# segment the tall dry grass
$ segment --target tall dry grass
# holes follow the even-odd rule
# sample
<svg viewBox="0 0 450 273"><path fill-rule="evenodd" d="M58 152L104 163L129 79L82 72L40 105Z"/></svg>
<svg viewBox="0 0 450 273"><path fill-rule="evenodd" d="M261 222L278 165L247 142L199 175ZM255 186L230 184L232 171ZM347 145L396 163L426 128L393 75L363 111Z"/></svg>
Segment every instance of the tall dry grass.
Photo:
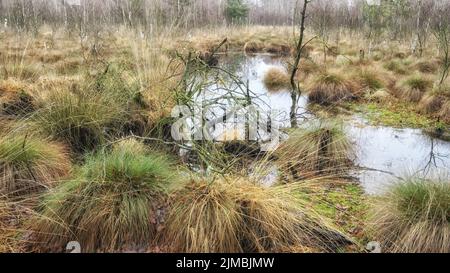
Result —
<svg viewBox="0 0 450 273"><path fill-rule="evenodd" d="M299 192L310 184L306 180L301 183L267 188L252 183L247 178L235 178L210 180L205 178L195 178L182 189L174 193L173 200L169 209L166 227L160 238L163 243L168 245L171 251L180 252L209 253L220 252L224 253L255 252L273 252L288 251L293 249L318 252L329 251L335 251L341 247L351 243L347 236L337 230L330 221L323 217L308 204Z"/></svg>

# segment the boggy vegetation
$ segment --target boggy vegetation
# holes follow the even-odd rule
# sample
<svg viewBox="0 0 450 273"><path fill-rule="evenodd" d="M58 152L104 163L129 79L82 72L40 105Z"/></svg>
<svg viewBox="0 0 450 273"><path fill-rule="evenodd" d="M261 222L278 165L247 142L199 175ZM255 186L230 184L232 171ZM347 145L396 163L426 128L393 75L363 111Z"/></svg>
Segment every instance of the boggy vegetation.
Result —
<svg viewBox="0 0 450 273"><path fill-rule="evenodd" d="M418 125L395 120L389 125L430 127L441 134L447 132L450 121L450 83L448 77L448 49L443 42L449 30L438 29L434 19L427 22L421 8L418 30L407 18L401 18L406 34L398 32L393 17L379 22L388 24L380 29L374 22L382 14L359 2L346 17L306 23L305 42L300 51L296 47L298 31L286 26L254 26L251 22L286 24L284 17L274 16L272 22L264 16L275 4L250 13L241 0L240 13L227 9L226 24L186 30L187 26L213 21L209 12L207 18L183 15L197 10L186 1L186 7L163 6L154 10L147 5L133 11L120 0L102 10L100 23L93 19L102 7L89 0L87 12L72 6L64 16L49 8L36 15L33 23L25 15L34 10L25 5L21 17L12 5L5 5L1 1L0 17L9 19L0 29L0 215L0 252L64 252L68 241L79 241L83 252L365 252L365 242L379 240L385 252L449 252L448 183L426 179L409 178L395 186L383 196L367 197L351 173L355 168L355 148L339 121L324 122L286 130L287 139L274 151L262 151L254 142L238 140L239 131L224 132L221 141L177 141L171 138L170 126L175 121L170 112L175 104L184 104L191 107L200 91L228 77L240 86L246 86L231 73L218 66L220 55L245 54L268 54L286 60L286 70L270 70L263 81L270 90L295 92L308 97L311 112L335 116L341 109L398 113L426 119ZM311 1L311 14L318 16L335 15L337 0L317 6ZM298 71L292 76L297 89L292 90L291 74L293 56L300 56ZM361 22L360 10L370 14L370 22ZM165 25L167 13L177 19L172 26ZM269 182L265 181L274 167L278 175ZM436 18L446 22L437 8L432 8ZM426 24L435 34L421 32ZM415 45L411 48L408 38L415 36ZM295 14L293 23L298 24L300 14ZM137 6L150 1L136 1ZM130 14L126 18L116 14ZM239 25L248 19L248 25Z"/></svg>
<svg viewBox="0 0 450 273"><path fill-rule="evenodd" d="M85 252L108 251L116 251L148 244L152 242L156 236L160 219L158 212L159 207L167 196L170 188L179 180L174 174L173 167L167 158L148 151L144 145L134 140L126 140L118 143L109 151L101 151L88 157L82 167L67 181L61 181L60 185L50 191L42 202L39 217L31 223L38 249L48 249L52 251L60 251L64 249L68 239L72 238L82 244Z"/></svg>
<svg viewBox="0 0 450 273"><path fill-rule="evenodd" d="M413 177L397 183L383 196L377 198L371 216L371 220L374 226L374 230L377 240L380 240L388 252L405 252L412 253L417 252L448 253L450 249L450 183L441 179L429 180L421 178L415 178Z"/></svg>
<svg viewBox="0 0 450 273"><path fill-rule="evenodd" d="M173 250L184 252L277 252L297 249L307 251L334 251L353 242L341 232L337 231L329 221L309 206L307 201L295 192L302 192L306 185L315 181L304 181L299 184L291 184L266 188L241 178L219 179L208 181L203 178L194 178L183 189L175 193L176 200L169 210L166 230L161 236Z"/></svg>

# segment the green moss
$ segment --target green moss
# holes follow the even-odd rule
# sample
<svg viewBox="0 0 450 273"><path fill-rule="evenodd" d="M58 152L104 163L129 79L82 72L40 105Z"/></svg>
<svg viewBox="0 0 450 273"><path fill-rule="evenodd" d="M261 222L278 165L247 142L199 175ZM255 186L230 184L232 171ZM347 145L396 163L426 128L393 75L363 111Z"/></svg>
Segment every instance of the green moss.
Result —
<svg viewBox="0 0 450 273"><path fill-rule="evenodd" d="M415 128L427 128L436 127L438 123L437 121L424 115L417 113L413 105L405 103L386 104L368 103L366 104L349 104L351 110L358 112L363 113L365 117L374 124L378 125L382 125L400 128L408 127Z"/></svg>
<svg viewBox="0 0 450 273"><path fill-rule="evenodd" d="M315 190L309 193L304 194L303 198L310 201L315 210L320 214L328 218L332 219L338 228L351 235L360 242L365 241L364 224L367 217L366 213L368 209L363 190L359 184L346 182L345 183L339 184L331 188L323 188L320 190Z"/></svg>

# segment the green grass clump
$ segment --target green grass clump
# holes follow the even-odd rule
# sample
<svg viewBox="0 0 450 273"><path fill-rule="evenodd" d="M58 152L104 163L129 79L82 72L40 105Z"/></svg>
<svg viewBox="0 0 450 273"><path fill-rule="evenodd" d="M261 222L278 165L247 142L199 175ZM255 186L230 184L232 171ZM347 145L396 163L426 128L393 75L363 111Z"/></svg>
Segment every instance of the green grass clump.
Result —
<svg viewBox="0 0 450 273"><path fill-rule="evenodd" d="M363 70L357 74L357 79L361 86L362 87L373 91L381 89L385 87L386 85L383 81L379 76L379 72L377 71Z"/></svg>
<svg viewBox="0 0 450 273"><path fill-rule="evenodd" d="M159 218L156 210L176 180L170 161L165 157L148 152L143 145L134 141L128 141L113 148L111 152L103 151L88 157L86 162L71 180L65 182L49 194L43 202L41 211L42 215L33 226L38 244L38 250L63 251L65 244L69 241L79 241L83 252L112 251L119 251L129 247L148 247L152 242L156 234Z"/></svg>
<svg viewBox="0 0 450 273"><path fill-rule="evenodd" d="M405 80L404 84L407 88L414 89L418 90L422 92L426 92L428 89L432 87L432 81L420 75L414 75Z"/></svg>
<svg viewBox="0 0 450 273"><path fill-rule="evenodd" d="M85 92L76 94L66 91L55 91L46 98L48 104L39 111L32 117L37 129L59 140L64 141L70 145L73 151L82 153L81 152L92 150L98 145L105 143L109 134L114 133L111 129L115 128L116 124L124 122L126 115L125 111L116 103L101 95Z"/></svg>
<svg viewBox="0 0 450 273"><path fill-rule="evenodd" d="M389 252L413 252L422 253L426 252L437 253L446 253L450 252L450 183L447 181L433 180L429 180L418 178L410 178L405 181L393 185L387 193L376 200L372 217L372 223L377 240L381 240L384 251Z"/></svg>
<svg viewBox="0 0 450 273"><path fill-rule="evenodd" d="M113 136L126 134L133 130L135 117L139 117L139 110L146 105L138 96L139 92L127 85L117 72L107 72L99 76L93 81L82 88L77 90L67 91L61 90L53 92L46 97L42 103L45 106L32 117L37 129L57 139L64 141L70 145L73 151L80 153L93 150L99 145L103 144ZM112 67L110 71L115 71Z"/></svg>
<svg viewBox="0 0 450 273"><path fill-rule="evenodd" d="M383 65L383 66L386 70L391 71L397 74L403 75L407 73L407 70L404 64L397 60L392 60Z"/></svg>
<svg viewBox="0 0 450 273"><path fill-rule="evenodd" d="M407 101L416 103L420 101L423 97L424 94L431 88L433 84L432 81L425 77L419 74L412 76L408 78L402 83L401 89L401 98Z"/></svg>
<svg viewBox="0 0 450 273"><path fill-rule="evenodd" d="M66 151L64 147L56 143L46 141L34 136L28 136L13 134L0 135L0 195L19 197L35 193L53 185L55 181L64 176L68 173L70 166L70 162Z"/></svg>

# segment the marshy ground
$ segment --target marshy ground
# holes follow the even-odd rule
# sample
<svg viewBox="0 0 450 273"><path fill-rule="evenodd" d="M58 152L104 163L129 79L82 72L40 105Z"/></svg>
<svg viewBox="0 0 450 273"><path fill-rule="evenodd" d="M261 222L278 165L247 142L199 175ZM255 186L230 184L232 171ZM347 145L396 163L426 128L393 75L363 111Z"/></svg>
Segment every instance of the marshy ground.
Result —
<svg viewBox="0 0 450 273"><path fill-rule="evenodd" d="M339 39L324 47L320 39L312 39L304 51L295 79L300 91L295 116L299 123L298 128L291 128L290 64L295 51L292 28L252 26L192 30L188 35L176 32L148 38L122 27L81 41L63 30L53 32L44 26L34 35L4 29L0 34L0 252L64 252L68 241L79 241L84 252L364 252L368 242L379 241L387 252L449 252L450 224L450 78L436 86L442 61L434 48L426 49L420 57L412 53L405 42L384 42L362 55L366 40L357 33L343 31ZM224 115L223 106L255 105L267 111L277 110L282 137L279 147L262 151L257 141L245 140L245 122L237 118L215 124L214 140L177 141L171 137L171 125L176 121L170 113L175 105L194 107L199 104L212 106L209 121Z"/></svg>

